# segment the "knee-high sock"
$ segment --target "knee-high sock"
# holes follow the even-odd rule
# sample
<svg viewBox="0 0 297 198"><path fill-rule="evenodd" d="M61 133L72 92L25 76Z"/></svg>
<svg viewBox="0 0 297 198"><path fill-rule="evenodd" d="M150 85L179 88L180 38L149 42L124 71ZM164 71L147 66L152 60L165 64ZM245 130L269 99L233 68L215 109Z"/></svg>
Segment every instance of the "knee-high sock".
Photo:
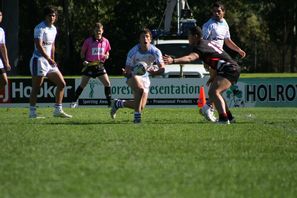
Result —
<svg viewBox="0 0 297 198"><path fill-rule="evenodd" d="M76 102L81 94L83 90L84 89L80 86L79 85L75 92L74 96L72 98L72 102Z"/></svg>

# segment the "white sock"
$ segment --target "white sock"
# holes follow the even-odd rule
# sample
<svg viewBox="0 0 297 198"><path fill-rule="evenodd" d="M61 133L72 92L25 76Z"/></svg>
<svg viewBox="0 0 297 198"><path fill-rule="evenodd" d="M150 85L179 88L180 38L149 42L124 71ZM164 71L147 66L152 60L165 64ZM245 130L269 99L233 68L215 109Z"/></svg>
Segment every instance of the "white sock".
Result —
<svg viewBox="0 0 297 198"><path fill-rule="evenodd" d="M59 111L62 111L62 104L55 104L55 109Z"/></svg>
<svg viewBox="0 0 297 198"><path fill-rule="evenodd" d="M116 103L116 107L119 108L123 108L124 106L124 104L125 100L118 100Z"/></svg>

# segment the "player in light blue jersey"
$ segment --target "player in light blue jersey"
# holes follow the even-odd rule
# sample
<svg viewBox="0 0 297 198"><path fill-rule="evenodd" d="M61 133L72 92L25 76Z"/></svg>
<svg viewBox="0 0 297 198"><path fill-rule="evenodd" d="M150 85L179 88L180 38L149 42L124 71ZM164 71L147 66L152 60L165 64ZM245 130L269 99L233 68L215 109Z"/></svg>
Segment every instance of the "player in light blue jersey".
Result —
<svg viewBox="0 0 297 198"><path fill-rule="evenodd" d="M36 111L37 95L43 82L45 77L46 77L51 81L57 86L56 91L55 108L53 114L54 118L55 117L71 118L72 116L65 113L62 108L62 102L64 94L64 88L66 85L63 76L59 70L55 61L55 39L57 32L54 22L56 21L57 13L56 9L52 6L47 6L49 7L45 7L44 12L45 20L36 26L34 30L34 42L35 46L34 50L33 55L30 61L30 69L32 77L32 89L30 97L30 101L29 118L44 118L37 116Z"/></svg>
<svg viewBox="0 0 297 198"><path fill-rule="evenodd" d="M151 43L152 39L152 35L149 29L145 28L140 31L139 36L139 44L135 45L129 52L127 56L125 69L123 72L127 79L127 84L132 90L134 94L134 100L123 100L117 99L113 100L111 107L111 116L114 120L117 110L124 107L134 109L134 123L141 123L141 113L145 106L147 102L150 84L149 73L152 75L159 75L163 73L165 69L161 51L153 45ZM145 62L148 67L146 71L143 75L137 75L134 71L134 67L140 62ZM158 68L153 67L153 64L157 64Z"/></svg>

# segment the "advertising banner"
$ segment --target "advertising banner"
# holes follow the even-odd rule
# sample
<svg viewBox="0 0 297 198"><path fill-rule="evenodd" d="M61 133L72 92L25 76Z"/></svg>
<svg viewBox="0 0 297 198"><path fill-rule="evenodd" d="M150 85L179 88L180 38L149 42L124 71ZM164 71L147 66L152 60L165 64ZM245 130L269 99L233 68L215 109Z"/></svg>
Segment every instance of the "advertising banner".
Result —
<svg viewBox="0 0 297 198"><path fill-rule="evenodd" d="M207 79L183 78L151 78L151 84L149 94L148 105L193 105L197 104L197 98L198 100L200 86L201 86L207 82ZM81 95L79 102L80 105L105 105L108 103L105 99L104 90L104 86L99 80L95 79L91 79ZM132 91L126 83L126 79L122 78L115 79L111 79L112 86L111 90L113 98L124 99L131 99L133 95ZM76 80L76 86L79 86L80 80Z"/></svg>
<svg viewBox="0 0 297 198"><path fill-rule="evenodd" d="M25 78L24 79L20 78L15 78L17 79L10 78L8 84L1 93L0 91L0 103L5 104L7 104L2 106L24 106L25 103L28 106L31 90L32 89L31 84L31 79ZM40 89L40 91L37 97L37 102L41 104L46 103L54 103L55 101L55 96L56 86L52 83L46 79L42 85ZM74 87L75 85L75 79L65 79L67 86L65 87L64 94L64 101L66 102L70 102L70 98L69 97L71 93L75 91Z"/></svg>
<svg viewBox="0 0 297 198"><path fill-rule="evenodd" d="M239 82L234 85L224 93L227 102L230 107L297 107L297 78L247 78L245 79L240 79ZM200 88L202 85L205 89L206 96L208 99L208 88L206 85L208 78L152 78L151 83L148 102L148 105L196 105L199 95ZM81 105L106 104L104 93L104 88L102 84L99 80L94 79L91 80L81 96L79 102ZM112 94L113 98L128 99L132 97L132 91L127 85L124 78L120 78L118 79L112 79ZM80 80L76 80L76 86L79 86Z"/></svg>
<svg viewBox="0 0 297 198"><path fill-rule="evenodd" d="M243 78L224 93L226 99L229 106L234 107L297 107L297 78ZM203 86L206 94L206 98L208 98L208 88L206 85L208 78L151 78L151 83L148 102L148 106L189 106L195 107L199 96L200 87ZM18 78L14 79L10 78L7 86L0 93L0 106L28 106L31 89L31 79L25 78L24 79ZM79 106L99 106L106 107L107 103L105 97L103 84L97 79L91 79L80 96L79 101ZM112 86L111 90L113 98L124 99L131 99L133 95L132 90L127 86L125 78L112 78L111 81ZM55 86L47 80L45 80L38 95L38 102L39 106L45 106L52 105L55 100ZM64 103L70 103L70 96L80 84L80 78L74 79L66 79L66 85L64 95Z"/></svg>
<svg viewBox="0 0 297 198"><path fill-rule="evenodd" d="M232 95L229 100L233 100L235 104L242 104L246 106L257 107L297 107L297 78L262 78L264 79L258 78L248 78L244 79L241 79L238 85L240 93Z"/></svg>

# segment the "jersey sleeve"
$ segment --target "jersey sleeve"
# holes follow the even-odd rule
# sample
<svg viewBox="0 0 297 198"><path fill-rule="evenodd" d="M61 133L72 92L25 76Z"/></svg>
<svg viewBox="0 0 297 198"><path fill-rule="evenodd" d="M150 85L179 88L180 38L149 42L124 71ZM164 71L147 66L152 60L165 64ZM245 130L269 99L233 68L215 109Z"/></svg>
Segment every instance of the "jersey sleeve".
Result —
<svg viewBox="0 0 297 198"><path fill-rule="evenodd" d="M133 66L133 56L134 52L133 49L135 48L131 49L128 53L126 61L126 66L134 67Z"/></svg>
<svg viewBox="0 0 297 198"><path fill-rule="evenodd" d="M158 65L161 64L165 63L164 62L162 54L160 50L156 48L155 54L156 62Z"/></svg>
<svg viewBox="0 0 297 198"><path fill-rule="evenodd" d="M224 38L224 39L229 38L231 37L229 27L227 22L225 20L226 32Z"/></svg>
<svg viewBox="0 0 297 198"><path fill-rule="evenodd" d="M111 47L109 42L106 38L106 52L109 52L111 49Z"/></svg>
<svg viewBox="0 0 297 198"><path fill-rule="evenodd" d="M210 36L211 31L209 23L205 23L202 28L203 38L204 40L208 40Z"/></svg>
<svg viewBox="0 0 297 198"><path fill-rule="evenodd" d="M34 30L34 39L41 39L42 41L44 30L44 29L38 26L38 28L37 26Z"/></svg>

